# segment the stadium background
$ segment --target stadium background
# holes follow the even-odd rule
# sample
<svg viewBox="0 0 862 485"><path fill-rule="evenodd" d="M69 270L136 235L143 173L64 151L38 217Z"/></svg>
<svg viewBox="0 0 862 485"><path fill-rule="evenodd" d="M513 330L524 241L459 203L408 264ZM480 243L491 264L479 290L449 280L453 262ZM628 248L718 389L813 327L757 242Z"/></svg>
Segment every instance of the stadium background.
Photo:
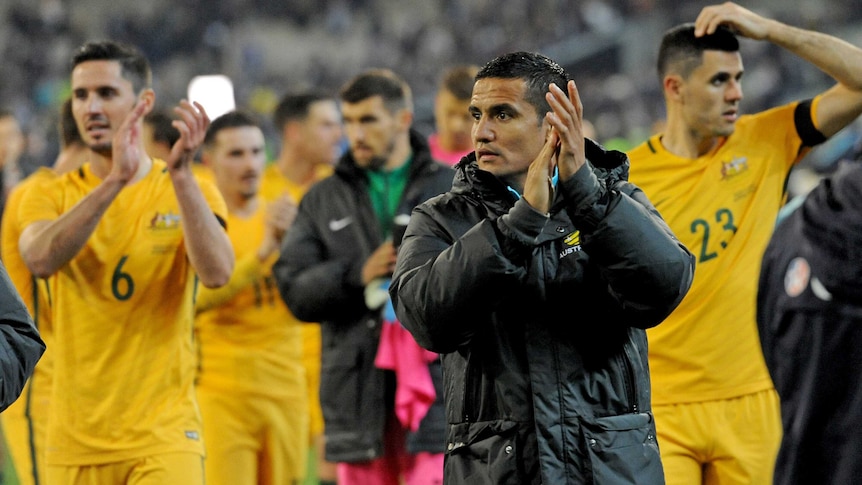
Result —
<svg viewBox="0 0 862 485"><path fill-rule="evenodd" d="M438 79L445 66L461 63L483 64L496 55L513 50L539 51L562 63L578 83L586 117L595 125L598 141L622 149L642 141L663 118L664 105L654 65L660 33L675 23L694 20L701 7L714 2L669 0L193 0L0 0L0 107L13 109L27 134L28 148L20 162L26 174L40 165L51 165L57 152L56 120L59 103L68 95L68 61L74 48L86 40L108 38L137 44L152 62L158 107L170 108L186 95L188 82L197 75L222 73L232 79L237 106L253 110L268 119L279 96L291 89L314 86L334 91L362 68L387 67L405 77L415 93L417 128L428 135L433 129L432 100ZM745 68L743 112L751 112L786 101L816 94L831 84L827 76L769 43L743 41L742 49ZM748 8L794 25L833 34L862 46L862 0L759 0L739 2ZM845 156L862 134L859 120L828 143L812 152L803 163L815 173L824 171L837 159ZM267 140L269 153L278 153L278 141L270 127ZM16 483L7 470L7 483Z"/></svg>

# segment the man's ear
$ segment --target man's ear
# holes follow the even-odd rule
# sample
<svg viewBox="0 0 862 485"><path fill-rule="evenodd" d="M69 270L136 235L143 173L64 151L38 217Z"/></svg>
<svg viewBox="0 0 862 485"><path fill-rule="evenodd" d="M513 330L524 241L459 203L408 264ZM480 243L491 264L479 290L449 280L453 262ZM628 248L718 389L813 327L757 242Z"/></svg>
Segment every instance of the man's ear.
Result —
<svg viewBox="0 0 862 485"><path fill-rule="evenodd" d="M406 132L411 128L413 121L414 117L414 113L407 109L400 109L396 116L398 120L399 125L402 130Z"/></svg>
<svg viewBox="0 0 862 485"><path fill-rule="evenodd" d="M684 81L680 75L676 74L669 74L663 78L663 87L664 93L667 98L676 100L680 98L684 85Z"/></svg>
<svg viewBox="0 0 862 485"><path fill-rule="evenodd" d="M212 168L211 162L212 164L212 162L209 150L203 148L200 152L200 160L202 165Z"/></svg>
<svg viewBox="0 0 862 485"><path fill-rule="evenodd" d="M302 133L302 125L300 121L294 120L290 120L285 123L283 129L282 136L283 140L292 142L292 141L297 139Z"/></svg>
<svg viewBox="0 0 862 485"><path fill-rule="evenodd" d="M138 97L138 101L147 104L147 108L144 113L144 116L150 113L153 109L155 105L155 101L156 97L154 90L148 88L143 90L142 90Z"/></svg>

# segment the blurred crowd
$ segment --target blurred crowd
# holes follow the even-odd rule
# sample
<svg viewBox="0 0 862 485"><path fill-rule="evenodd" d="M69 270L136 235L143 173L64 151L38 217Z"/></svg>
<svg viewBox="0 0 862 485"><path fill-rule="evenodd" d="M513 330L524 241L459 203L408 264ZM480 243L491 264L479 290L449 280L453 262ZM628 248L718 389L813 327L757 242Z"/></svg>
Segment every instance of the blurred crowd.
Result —
<svg viewBox="0 0 862 485"><path fill-rule="evenodd" d="M68 93L68 59L73 48L88 39L105 38L137 44L154 64L154 82L160 106L172 106L187 94L187 84L195 75L221 73L233 79L238 104L269 115L278 97L287 90L313 86L334 91L348 76L366 67L389 67L404 76L415 93L417 128L430 134L433 125L432 96L443 66L460 63L482 64L499 53L517 49L532 50L552 55L576 75L585 105L586 117L594 123L597 138L614 148L627 148L642 140L658 126L664 115L654 67L653 39L671 24L693 20L704 1L689 2L681 6L665 0L478 0L467 2L452 0L304 0L285 2L278 0L204 0L129 2L118 9L111 0L10 0L0 3L0 55L4 59L0 88L0 106L13 111L25 131L28 145L21 161L25 174L55 158L58 143L53 129L59 104ZM798 68L800 62L769 43L744 43L747 61L745 111L752 112L804 94L819 92L829 81L825 75ZM855 44L862 40L862 11L855 0L816 2L760 0L751 4L777 19L842 36ZM838 137L834 147L811 155L814 166L827 164L856 141L858 128L847 138Z"/></svg>

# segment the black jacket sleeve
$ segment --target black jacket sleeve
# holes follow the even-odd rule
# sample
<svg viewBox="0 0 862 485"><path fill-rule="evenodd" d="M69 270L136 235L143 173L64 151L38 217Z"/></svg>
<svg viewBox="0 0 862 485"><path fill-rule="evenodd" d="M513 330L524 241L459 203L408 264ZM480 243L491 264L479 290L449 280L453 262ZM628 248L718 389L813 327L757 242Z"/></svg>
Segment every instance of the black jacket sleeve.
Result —
<svg viewBox="0 0 862 485"><path fill-rule="evenodd" d="M281 250L281 255L273 267L273 273L280 293L291 312L299 319L306 322L319 322L327 320L336 320L352 316L366 310L362 299L361 262L343 258L334 258L327 255L328 249L317 230L313 213L309 211L307 203L301 203L296 219L285 237Z"/></svg>
<svg viewBox="0 0 862 485"><path fill-rule="evenodd" d="M12 284L4 267L0 264L0 373L0 411L4 410L18 398L27 380L32 374L35 366L41 357L46 348L19 294Z"/></svg>

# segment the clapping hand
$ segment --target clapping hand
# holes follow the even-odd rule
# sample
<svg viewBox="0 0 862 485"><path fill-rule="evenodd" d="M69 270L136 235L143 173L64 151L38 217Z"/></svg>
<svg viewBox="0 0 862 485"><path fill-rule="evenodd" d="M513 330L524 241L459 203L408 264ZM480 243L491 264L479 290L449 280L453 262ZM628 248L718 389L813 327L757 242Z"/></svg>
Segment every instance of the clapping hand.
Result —
<svg viewBox="0 0 862 485"><path fill-rule="evenodd" d="M544 118L551 126L542 149L529 168L524 190L524 198L529 205L537 210L547 213L553 201L554 189L551 181L556 167L559 172L560 180L567 180L586 163L582 121L582 106L575 83L570 80L567 85L568 98L563 90L554 84L550 85L546 98L552 110Z"/></svg>

